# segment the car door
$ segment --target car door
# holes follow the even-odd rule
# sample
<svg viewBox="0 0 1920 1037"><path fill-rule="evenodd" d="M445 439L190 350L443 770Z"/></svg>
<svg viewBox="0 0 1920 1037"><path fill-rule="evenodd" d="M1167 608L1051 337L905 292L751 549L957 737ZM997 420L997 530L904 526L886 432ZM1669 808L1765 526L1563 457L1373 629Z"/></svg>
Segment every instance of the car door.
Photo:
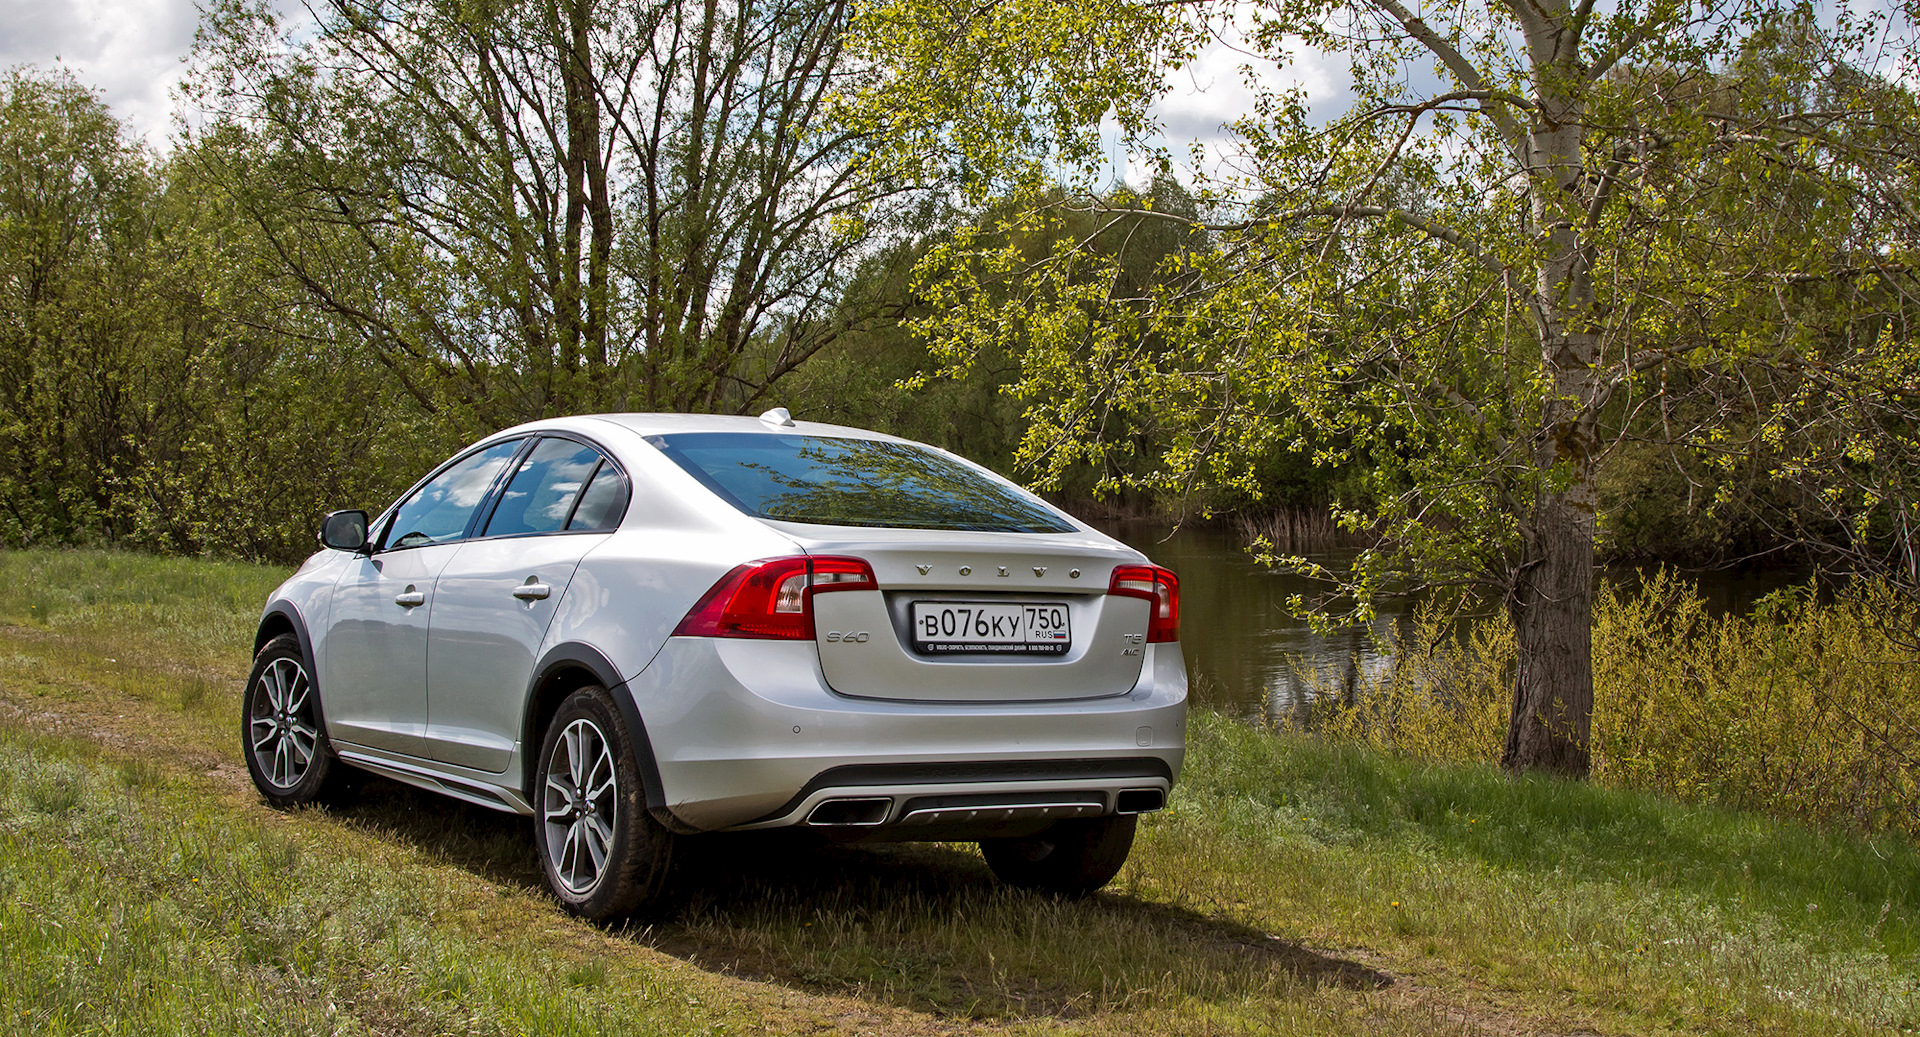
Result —
<svg viewBox="0 0 1920 1037"><path fill-rule="evenodd" d="M332 618L323 644L327 675L321 694L331 739L413 756L426 756L428 633L438 577L460 547L494 484L526 442L521 438L487 446L456 459L410 493L393 511L370 554L354 558L335 587Z"/></svg>
<svg viewBox="0 0 1920 1037"><path fill-rule="evenodd" d="M495 774L510 764L524 717L526 697L541 645L582 556L606 539L624 511L628 494L626 477L601 451L579 440L550 436L538 440L500 493L479 535L463 544L439 577L428 642L428 753L435 760Z"/></svg>

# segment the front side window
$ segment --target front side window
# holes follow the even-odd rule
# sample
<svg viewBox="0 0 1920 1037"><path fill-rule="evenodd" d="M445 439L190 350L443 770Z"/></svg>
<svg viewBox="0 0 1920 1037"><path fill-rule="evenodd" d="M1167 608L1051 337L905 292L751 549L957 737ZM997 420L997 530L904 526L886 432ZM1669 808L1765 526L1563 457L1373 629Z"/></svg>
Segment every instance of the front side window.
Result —
<svg viewBox="0 0 1920 1037"><path fill-rule="evenodd" d="M743 512L762 518L815 524L1036 533L1068 532L1076 528L1043 502L948 456L916 444L873 440L752 433L684 433L651 437L649 442Z"/></svg>
<svg viewBox="0 0 1920 1037"><path fill-rule="evenodd" d="M575 441L557 438L546 438L539 442L509 482L486 526L485 536L503 536L557 532L566 529L582 490L593 477L603 458L598 451Z"/></svg>
<svg viewBox="0 0 1920 1037"><path fill-rule="evenodd" d="M474 513L501 472L523 444L524 440L510 440L478 451L461 459L419 488L397 508L385 542L387 549L414 547L453 541L463 537Z"/></svg>

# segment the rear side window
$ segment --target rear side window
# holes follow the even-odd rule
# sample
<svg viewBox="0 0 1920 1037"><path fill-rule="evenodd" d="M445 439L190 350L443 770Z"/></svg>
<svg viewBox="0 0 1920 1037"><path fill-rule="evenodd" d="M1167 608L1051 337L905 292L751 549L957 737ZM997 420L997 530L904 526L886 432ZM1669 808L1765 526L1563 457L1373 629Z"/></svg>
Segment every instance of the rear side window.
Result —
<svg viewBox="0 0 1920 1037"><path fill-rule="evenodd" d="M567 527L570 530L587 530L608 529L617 525L624 512L629 496L627 481L621 472L610 463L603 461L589 483Z"/></svg>
<svg viewBox="0 0 1920 1037"><path fill-rule="evenodd" d="M857 439L750 433L686 433L652 437L648 440L679 465L742 511L761 518L816 524L1035 533L1067 532L1075 528L1044 503L945 455L914 444Z"/></svg>
<svg viewBox="0 0 1920 1037"><path fill-rule="evenodd" d="M569 527L568 522L582 491L602 461L599 451L568 439L545 438L538 443L509 482L486 527L486 536L505 536L556 532Z"/></svg>

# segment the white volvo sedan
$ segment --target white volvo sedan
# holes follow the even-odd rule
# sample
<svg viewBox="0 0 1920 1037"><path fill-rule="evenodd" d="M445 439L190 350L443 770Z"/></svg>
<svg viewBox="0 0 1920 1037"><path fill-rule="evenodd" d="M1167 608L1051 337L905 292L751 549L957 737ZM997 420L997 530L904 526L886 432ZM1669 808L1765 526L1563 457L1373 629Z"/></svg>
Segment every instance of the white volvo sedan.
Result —
<svg viewBox="0 0 1920 1037"><path fill-rule="evenodd" d="M803 825L843 839L977 841L995 874L1011 884L1072 896L1098 889L1118 872L1132 844L1136 815L1162 807L1183 764L1187 677L1177 637L1179 598L1174 574L985 469L936 448L868 431L793 420L777 409L758 418L638 414L583 416L536 422L499 432L458 453L370 522L365 511L332 512L321 526L323 549L271 595L261 619L241 717L247 762L260 792L281 807L324 798L356 768L533 819L536 848L553 892L571 912L596 920L658 908L676 836Z"/></svg>

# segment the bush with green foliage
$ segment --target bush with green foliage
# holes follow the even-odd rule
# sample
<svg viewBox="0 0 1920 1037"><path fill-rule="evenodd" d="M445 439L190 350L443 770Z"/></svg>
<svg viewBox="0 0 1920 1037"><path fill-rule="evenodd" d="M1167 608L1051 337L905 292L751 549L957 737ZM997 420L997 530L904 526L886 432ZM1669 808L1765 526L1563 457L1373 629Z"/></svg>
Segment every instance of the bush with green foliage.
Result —
<svg viewBox="0 0 1920 1037"><path fill-rule="evenodd" d="M1594 736L1596 780L1698 802L1713 802L1856 831L1896 831L1920 836L1920 660L1900 645L1920 618L1913 606L1881 586L1854 586L1827 600L1811 586L1767 596L1751 615L1713 615L1696 586L1663 571L1632 590L1605 586L1596 597L1594 628L1595 690ZM1431 605L1422 609L1412 634L1397 646L1399 663L1392 672L1345 689L1318 689L1311 722L1328 735L1415 757L1448 760L1497 759L1511 703L1514 662L1513 628L1503 612L1458 622Z"/></svg>

